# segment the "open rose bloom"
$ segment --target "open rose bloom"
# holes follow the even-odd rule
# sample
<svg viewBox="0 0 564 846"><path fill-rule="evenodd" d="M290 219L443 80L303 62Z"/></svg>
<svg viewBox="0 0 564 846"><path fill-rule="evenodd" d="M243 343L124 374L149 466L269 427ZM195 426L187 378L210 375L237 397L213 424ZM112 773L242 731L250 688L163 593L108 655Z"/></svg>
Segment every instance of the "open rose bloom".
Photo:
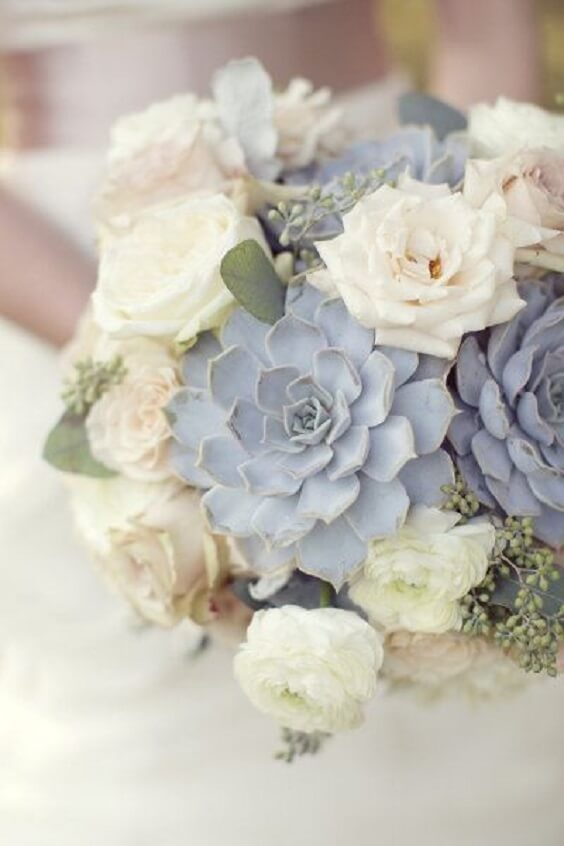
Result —
<svg viewBox="0 0 564 846"><path fill-rule="evenodd" d="M77 527L103 576L147 623L168 627L189 625L235 647L234 674L252 703L283 725L289 758L316 750L326 735L359 727L369 700L388 690L415 691L430 699L451 693L484 699L519 689L528 672L553 676L562 669L564 502L564 140L561 117L505 101L473 111L468 129L464 116L422 100L405 126L386 139L354 139L327 91L298 78L279 89L259 62L246 58L218 71L205 101L187 93L117 122L96 212L101 266L91 308L65 358L64 414L47 439L45 458L67 475ZM529 114L523 137L512 128ZM428 111L428 125L413 125Z"/></svg>

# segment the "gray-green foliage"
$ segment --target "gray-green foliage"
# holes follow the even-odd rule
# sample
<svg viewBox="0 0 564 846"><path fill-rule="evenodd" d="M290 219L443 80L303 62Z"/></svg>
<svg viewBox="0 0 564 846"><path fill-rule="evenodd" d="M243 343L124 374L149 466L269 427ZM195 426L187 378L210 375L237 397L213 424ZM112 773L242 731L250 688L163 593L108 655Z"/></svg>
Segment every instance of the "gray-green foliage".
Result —
<svg viewBox="0 0 564 846"><path fill-rule="evenodd" d="M364 175L348 172L324 189L317 185L312 186L307 193L296 203L281 202L268 213L271 222L282 227L278 239L282 247L291 247L307 264L313 264L316 255L311 250L311 240L325 240L335 237L341 230L340 218L354 207L362 197L376 190L385 182L386 171L381 169L375 169Z"/></svg>
<svg viewBox="0 0 564 846"><path fill-rule="evenodd" d="M126 374L126 369L121 356L116 356L107 362L99 362L89 357L75 363L73 375L65 380L61 397L68 411L77 416L85 416L93 405L108 390L122 381Z"/></svg>
<svg viewBox="0 0 564 846"><path fill-rule="evenodd" d="M275 754L275 758L286 763L292 763L296 757L301 757L305 755L313 755L318 753L324 744L330 737L330 735L322 732L307 733L299 731L295 731L288 728L282 728L281 740L284 747Z"/></svg>
<svg viewBox="0 0 564 846"><path fill-rule="evenodd" d="M488 572L483 582L471 591L462 601L464 621L462 630L467 634L490 638L515 659L524 670L537 673L544 672L551 676L556 676L556 663L559 644L564 636L564 573L555 565L553 551L534 540L534 521L530 518L507 517L504 522L493 517L496 528L496 541ZM444 491L448 498L445 507L460 512L463 520L476 515L480 507L476 498L466 487L461 478L457 477L454 485L445 487Z"/></svg>
<svg viewBox="0 0 564 846"><path fill-rule="evenodd" d="M43 452L43 457L47 462L60 471L100 478L108 478L114 476L115 472L104 466L93 457L89 445L84 416L77 415L72 412L66 411L48 435Z"/></svg>
<svg viewBox="0 0 564 846"><path fill-rule="evenodd" d="M250 239L240 243L229 251L223 258L220 270L223 282L243 308L260 321L269 324L273 324L284 315L285 287L276 272L271 262L258 242Z"/></svg>
<svg viewBox="0 0 564 846"><path fill-rule="evenodd" d="M65 412L49 434L44 447L43 456L46 461L60 471L100 478L108 478L117 474L95 459L90 448L86 427L86 418L91 408L108 390L122 381L126 374L126 369L121 356L116 356L107 362L98 362L89 357L75 363L73 374L65 381L61 397L66 407Z"/></svg>

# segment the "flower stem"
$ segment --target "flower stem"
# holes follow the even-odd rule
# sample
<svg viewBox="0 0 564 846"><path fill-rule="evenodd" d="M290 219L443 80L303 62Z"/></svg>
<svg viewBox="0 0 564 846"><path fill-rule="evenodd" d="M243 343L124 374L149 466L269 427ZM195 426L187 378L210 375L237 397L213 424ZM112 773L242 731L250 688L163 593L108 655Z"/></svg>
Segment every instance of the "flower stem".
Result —
<svg viewBox="0 0 564 846"><path fill-rule="evenodd" d="M323 581L320 584L320 590L319 603L321 608L329 607L332 605L333 593L333 588L331 584L327 582Z"/></svg>

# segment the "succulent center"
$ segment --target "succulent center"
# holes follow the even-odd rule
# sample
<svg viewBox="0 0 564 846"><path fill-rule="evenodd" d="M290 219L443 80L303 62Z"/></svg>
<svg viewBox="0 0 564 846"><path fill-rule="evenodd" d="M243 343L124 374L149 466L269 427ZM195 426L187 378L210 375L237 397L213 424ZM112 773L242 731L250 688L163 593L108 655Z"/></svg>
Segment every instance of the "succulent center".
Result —
<svg viewBox="0 0 564 846"><path fill-rule="evenodd" d="M317 397L309 397L295 413L291 425L291 430L293 434L299 435L314 432L329 418L329 414L321 402Z"/></svg>

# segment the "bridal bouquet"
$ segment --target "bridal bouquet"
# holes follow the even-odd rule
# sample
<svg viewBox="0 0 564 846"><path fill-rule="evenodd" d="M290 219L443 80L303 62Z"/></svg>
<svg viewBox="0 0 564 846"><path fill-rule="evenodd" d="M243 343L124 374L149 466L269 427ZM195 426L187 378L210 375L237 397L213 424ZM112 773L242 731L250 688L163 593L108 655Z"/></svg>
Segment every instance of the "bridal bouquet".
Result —
<svg viewBox="0 0 564 846"><path fill-rule="evenodd" d="M413 688L432 696L450 690L485 696L518 684L525 671L556 676L564 627L564 581L556 558L564 540L564 117L505 100L461 114L431 98L409 95L399 104L403 127L386 139L356 139L328 94L299 78L279 93L258 61L246 58L217 72L208 101L181 95L116 123L104 183L96 203L101 266L92 306L67 357L63 416L46 440L45 457L68 477L77 523L101 570L147 620L170 627L186 619L241 641L233 664L236 677L253 704L283 725L288 757L315 750L324 736L358 726L375 691Z"/></svg>

